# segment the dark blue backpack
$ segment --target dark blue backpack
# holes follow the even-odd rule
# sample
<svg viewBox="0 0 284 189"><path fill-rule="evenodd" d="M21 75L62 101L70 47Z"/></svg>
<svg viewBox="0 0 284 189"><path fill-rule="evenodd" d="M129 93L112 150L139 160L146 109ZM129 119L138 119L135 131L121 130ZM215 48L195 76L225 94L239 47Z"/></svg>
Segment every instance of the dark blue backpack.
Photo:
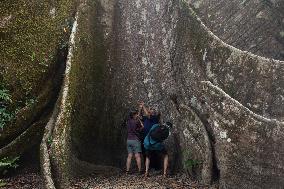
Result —
<svg viewBox="0 0 284 189"><path fill-rule="evenodd" d="M162 142L169 136L169 127L167 127L167 126L163 124L163 125L157 127L149 133L150 136L152 140L157 141L153 144L157 143Z"/></svg>

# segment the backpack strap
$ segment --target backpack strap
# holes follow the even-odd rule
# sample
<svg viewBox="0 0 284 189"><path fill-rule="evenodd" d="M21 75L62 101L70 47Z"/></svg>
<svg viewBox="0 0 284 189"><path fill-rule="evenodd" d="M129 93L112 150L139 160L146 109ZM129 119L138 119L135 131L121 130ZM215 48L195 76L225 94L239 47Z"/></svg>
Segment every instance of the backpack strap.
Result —
<svg viewBox="0 0 284 189"><path fill-rule="evenodd" d="M150 146L154 145L158 143L160 142L151 143L150 136L151 138L151 132L153 132L153 130L149 132L148 137L149 142ZM156 129L156 128L155 127L155 129Z"/></svg>

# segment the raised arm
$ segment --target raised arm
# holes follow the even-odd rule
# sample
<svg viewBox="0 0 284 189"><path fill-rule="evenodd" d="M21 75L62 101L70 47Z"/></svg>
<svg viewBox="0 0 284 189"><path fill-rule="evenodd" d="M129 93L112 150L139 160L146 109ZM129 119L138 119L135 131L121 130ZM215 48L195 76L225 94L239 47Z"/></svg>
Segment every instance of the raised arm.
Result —
<svg viewBox="0 0 284 189"><path fill-rule="evenodd" d="M138 115L141 120L142 118L142 110L143 106L142 102L138 102Z"/></svg>
<svg viewBox="0 0 284 189"><path fill-rule="evenodd" d="M144 125L140 119L138 119L140 123L141 127L140 126L141 131L144 127Z"/></svg>
<svg viewBox="0 0 284 189"><path fill-rule="evenodd" d="M143 102L142 106L143 104L142 108L143 106L143 110L145 114L149 119L150 117L150 113L146 107L145 106Z"/></svg>

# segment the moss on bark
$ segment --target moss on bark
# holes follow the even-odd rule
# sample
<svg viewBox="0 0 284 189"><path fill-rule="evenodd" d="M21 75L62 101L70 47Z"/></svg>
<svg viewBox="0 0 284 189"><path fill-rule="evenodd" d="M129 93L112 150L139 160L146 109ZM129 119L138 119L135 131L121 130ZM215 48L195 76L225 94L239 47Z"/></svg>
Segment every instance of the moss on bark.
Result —
<svg viewBox="0 0 284 189"><path fill-rule="evenodd" d="M33 1L23 0L13 0L1 2L0 19L2 22L6 19L7 21L1 25L0 38L0 58L1 65L0 74L3 82L12 93L13 109L22 108L28 99L35 99L45 87L45 81L53 70L56 63L57 50L66 47L66 38L68 35L72 21L72 16L74 8L73 0L47 1L43 1L39 2L34 0Z"/></svg>

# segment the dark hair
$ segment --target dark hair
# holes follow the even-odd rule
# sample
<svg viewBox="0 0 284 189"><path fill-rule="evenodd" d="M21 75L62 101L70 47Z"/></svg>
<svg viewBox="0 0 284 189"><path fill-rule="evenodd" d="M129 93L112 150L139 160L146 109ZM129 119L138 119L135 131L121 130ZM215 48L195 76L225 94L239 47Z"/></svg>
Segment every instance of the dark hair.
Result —
<svg viewBox="0 0 284 189"><path fill-rule="evenodd" d="M129 113L129 119L133 119L134 115L138 114L138 110L131 110Z"/></svg>

